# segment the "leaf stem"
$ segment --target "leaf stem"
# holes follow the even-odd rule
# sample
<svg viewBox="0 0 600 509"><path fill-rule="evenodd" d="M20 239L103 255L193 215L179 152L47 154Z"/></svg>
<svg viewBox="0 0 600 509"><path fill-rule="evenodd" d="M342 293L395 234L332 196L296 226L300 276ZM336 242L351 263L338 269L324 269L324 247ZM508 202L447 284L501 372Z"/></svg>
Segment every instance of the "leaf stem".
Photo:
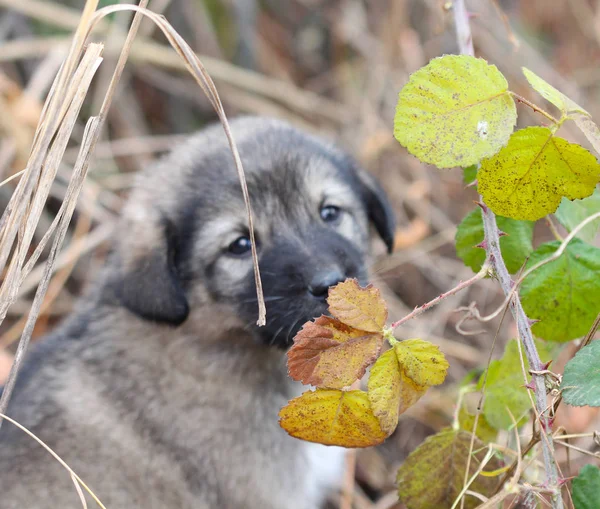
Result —
<svg viewBox="0 0 600 509"><path fill-rule="evenodd" d="M416 308L410 313L401 319L391 324L391 329L394 330L401 325L414 318L420 315L427 310L435 306L448 297L455 294L487 276L490 274L490 266L485 262L480 271L471 278L460 283L450 290L442 294L428 302Z"/></svg>
<svg viewBox="0 0 600 509"><path fill-rule="evenodd" d="M544 110L520 95L510 90L507 92L512 95L517 101L522 103L531 108L535 112L539 113L555 124L559 126L562 122L558 119L557 119L549 113Z"/></svg>

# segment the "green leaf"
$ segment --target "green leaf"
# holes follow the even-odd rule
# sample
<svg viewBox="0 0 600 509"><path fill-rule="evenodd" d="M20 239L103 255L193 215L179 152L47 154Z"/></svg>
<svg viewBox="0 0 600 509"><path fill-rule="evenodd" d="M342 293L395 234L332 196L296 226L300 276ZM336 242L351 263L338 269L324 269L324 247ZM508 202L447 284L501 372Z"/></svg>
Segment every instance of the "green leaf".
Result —
<svg viewBox="0 0 600 509"><path fill-rule="evenodd" d="M490 425L497 429L510 429L514 425L508 410L510 411L517 422L518 427L526 422L531 404L525 385L518 348L517 340L511 340L507 345L503 357L499 360L494 360L489 364L485 390L486 397L484 402L483 413ZM483 388L484 373L480 378L478 388ZM524 358L526 369L528 369L528 361Z"/></svg>
<svg viewBox="0 0 600 509"><path fill-rule="evenodd" d="M556 211L562 198L581 199L591 195L600 179L600 165L592 154L580 146L554 136L548 127L529 127L513 133L508 145L492 158L482 161L478 176L478 188L486 203L496 214L516 219L527 220L536 220Z"/></svg>
<svg viewBox="0 0 600 509"><path fill-rule="evenodd" d="M521 268L526 258L533 250L532 242L534 223L529 221L521 221L497 216L497 224L501 231L508 234L500 238L500 246L503 258L509 271L514 274ZM484 240L483 223L481 209L478 207L466 216L457 228L456 239L456 249L458 257L462 259L466 266L470 267L475 272L479 271L485 259L485 250L476 246Z"/></svg>
<svg viewBox="0 0 600 509"><path fill-rule="evenodd" d="M463 181L466 185L470 184L475 181L477 177L478 166L479 165L476 164L463 168Z"/></svg>
<svg viewBox="0 0 600 509"><path fill-rule="evenodd" d="M491 156L506 144L516 122L516 108L508 89L507 81L495 66L488 64L485 60L469 56L446 55L432 60L429 64L412 74L409 81L400 92L394 122L394 132L396 139L421 161L443 168L458 166L469 166L479 162L482 158Z"/></svg>
<svg viewBox="0 0 600 509"><path fill-rule="evenodd" d="M591 196L583 199L571 201L564 197L556 213L556 216L560 223L570 232L580 223L588 217L596 213L600 212L600 191L597 187ZM593 242L600 227L600 218L585 226L576 236L589 243Z"/></svg>
<svg viewBox="0 0 600 509"><path fill-rule="evenodd" d="M497 429L492 426L487 420L484 414L480 414L477 420L476 436L485 442L491 442L496 440L498 433ZM470 413L463 407L459 411L459 428L470 433L472 433L475 422L475 415Z"/></svg>
<svg viewBox="0 0 600 509"><path fill-rule="evenodd" d="M533 325L533 331L537 336L547 340L565 342L584 335L588 331L600 309L600 250L575 238L568 245L561 257L542 266L527 277L521 285L520 294L524 309L529 317L541 321ZM540 245L531 256L526 266L526 270L552 255L560 246L559 241Z"/></svg>
<svg viewBox="0 0 600 509"><path fill-rule="evenodd" d="M563 397L566 403L575 406L600 406L600 341L594 341L580 350L565 366L564 373L561 385Z"/></svg>
<svg viewBox="0 0 600 509"><path fill-rule="evenodd" d="M581 469L578 476L572 480L572 498L575 509L597 509L600 495L600 469L594 465L588 464Z"/></svg>
<svg viewBox="0 0 600 509"><path fill-rule="evenodd" d="M471 433L446 429L428 438L409 455L398 471L397 480L399 496L408 509L450 509L463 487L464 478L470 451ZM487 496L492 495L498 479L479 475L470 486L471 491ZM484 443L475 437L469 470L469 477L475 474L486 452ZM476 498L466 494L464 507L469 508L477 507L481 502ZM499 462L494 457L484 469L488 471L499 468Z"/></svg>
<svg viewBox="0 0 600 509"><path fill-rule="evenodd" d="M526 78L530 84L540 95L553 104L564 114L575 113L581 113L589 116L589 113L576 103L527 68L523 67L522 70Z"/></svg>

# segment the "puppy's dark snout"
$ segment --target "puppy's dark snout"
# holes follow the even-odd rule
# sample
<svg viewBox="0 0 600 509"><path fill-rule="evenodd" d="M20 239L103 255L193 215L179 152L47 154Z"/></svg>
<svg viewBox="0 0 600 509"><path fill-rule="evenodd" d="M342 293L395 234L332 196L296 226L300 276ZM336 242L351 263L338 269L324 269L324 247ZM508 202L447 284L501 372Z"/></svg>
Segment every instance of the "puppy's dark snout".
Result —
<svg viewBox="0 0 600 509"><path fill-rule="evenodd" d="M333 286L341 282L345 279L343 274L337 269L325 269L316 272L309 284L308 289L309 293L314 297L321 300L325 300L328 294L329 287Z"/></svg>

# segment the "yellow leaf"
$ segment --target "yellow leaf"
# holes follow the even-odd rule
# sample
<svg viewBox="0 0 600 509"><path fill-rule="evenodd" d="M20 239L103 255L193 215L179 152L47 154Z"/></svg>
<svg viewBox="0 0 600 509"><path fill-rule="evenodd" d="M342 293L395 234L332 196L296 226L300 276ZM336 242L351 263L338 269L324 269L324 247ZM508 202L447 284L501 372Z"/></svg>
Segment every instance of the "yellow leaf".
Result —
<svg viewBox="0 0 600 509"><path fill-rule="evenodd" d="M374 415L378 418L381 428L389 436L396 428L399 415L415 404L426 391L427 387L419 386L404 373L400 366L394 349L390 349L379 357L371 370L368 383L368 395Z"/></svg>
<svg viewBox="0 0 600 509"><path fill-rule="evenodd" d="M364 375L366 368L376 360L382 347L383 339L382 334L375 334L352 328L332 318L321 316L313 322L306 323L301 331L295 337L294 344L288 353L288 372L290 377L303 383L321 387L340 389L348 386Z"/></svg>
<svg viewBox="0 0 600 509"><path fill-rule="evenodd" d="M571 200L584 198L591 195L600 178L600 166L593 155L580 146L554 136L549 128L537 127L530 127L514 132L507 146L492 158L484 160L478 173L478 187L487 205L498 215L520 220L536 220L556 211L563 196Z"/></svg>
<svg viewBox="0 0 600 509"><path fill-rule="evenodd" d="M290 401L279 413L281 427L294 437L308 441L329 445L335 445L345 447L367 447L378 444L384 441L386 437L371 409L367 394L363 391L345 391L322 389L314 391L307 391L300 396Z"/></svg>
<svg viewBox="0 0 600 509"><path fill-rule="evenodd" d="M377 333L381 332L385 324L387 317L387 310L385 302L382 298L378 289L370 285L362 289L355 279L349 279L341 283L330 289L327 301L329 305L329 310L331 314L342 322L352 327L369 332Z"/></svg>
<svg viewBox="0 0 600 509"><path fill-rule="evenodd" d="M479 162L482 158L491 156L506 144L515 125L517 116L514 102L508 91L508 83L500 71L482 59L469 56L447 55L434 59L426 66L412 74L409 81L400 92L394 122L394 136L412 154L424 162L433 164L441 168L460 166L466 167Z"/></svg>
<svg viewBox="0 0 600 509"><path fill-rule="evenodd" d="M382 430L388 435L394 431L398 422L399 410L400 392L402 383L400 367L394 350L392 348L380 356L371 369L368 382L368 397L374 414L378 419Z"/></svg>
<svg viewBox="0 0 600 509"><path fill-rule="evenodd" d="M547 100L556 106L564 114L577 113L589 116L589 113L568 97L541 78L527 68L523 67L522 70L527 80L534 89Z"/></svg>
<svg viewBox="0 0 600 509"><path fill-rule="evenodd" d="M419 339L409 339L395 344L395 349L398 360L406 375L416 384L422 386L429 386L442 384L445 379L449 365L443 354L435 344Z"/></svg>

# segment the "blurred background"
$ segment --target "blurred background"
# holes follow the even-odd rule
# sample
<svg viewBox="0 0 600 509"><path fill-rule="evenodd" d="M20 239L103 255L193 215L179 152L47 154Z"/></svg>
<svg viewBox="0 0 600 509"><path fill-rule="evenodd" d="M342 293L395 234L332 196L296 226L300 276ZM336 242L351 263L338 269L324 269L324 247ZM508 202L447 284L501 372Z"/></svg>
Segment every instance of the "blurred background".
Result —
<svg viewBox="0 0 600 509"><path fill-rule="evenodd" d="M199 55L216 84L228 116L256 114L278 117L332 140L349 150L368 170L378 176L394 204L399 223L395 251L391 257L379 257L372 270L390 305L390 317L395 320L474 274L457 259L453 245L456 225L475 206L476 192L465 186L461 170L442 171L420 164L393 139L393 118L398 92L413 72L438 55L458 52L450 0L151 0L148 8L164 15ZM189 133L217 119L213 109L164 38L150 21L145 20L135 43L79 203L34 335L39 338L65 316L103 262L109 246L107 242L136 172ZM476 54L494 64L506 75L511 89L556 113L528 87L520 68L527 66L600 119L600 0L482 0L468 2ZM502 302L496 283L484 280L398 330L401 337L419 336L438 344L450 360L450 377L444 386L432 390L402 418L398 430L382 447L359 452L354 491L355 508L396 508L395 471L406 456L428 435L451 423L456 397L456 385L470 370L485 367L494 335L500 325L495 357L502 353L504 343L515 334L510 320L463 324L461 328L477 332L466 336L455 329L462 315L455 308L475 301L482 313L489 312ZM80 16L83 0L0 0L0 182L24 168L45 97L67 49ZM132 16L124 13L108 17L93 37L106 43L105 60L95 79L38 229L40 239L57 211L68 183L86 119L98 111ZM0 385L7 372L42 269L26 278L19 298L0 327ZM563 404L558 420L572 432L595 427L595 410L567 408ZM519 125L543 124L544 118L519 105ZM587 145L575 129L565 125L560 134L568 140ZM0 187L0 208L4 210L16 179ZM536 243L552 239L548 226L542 222L536 226ZM578 472L577 459L572 458L573 472ZM103 0L101 6L119 2Z"/></svg>

